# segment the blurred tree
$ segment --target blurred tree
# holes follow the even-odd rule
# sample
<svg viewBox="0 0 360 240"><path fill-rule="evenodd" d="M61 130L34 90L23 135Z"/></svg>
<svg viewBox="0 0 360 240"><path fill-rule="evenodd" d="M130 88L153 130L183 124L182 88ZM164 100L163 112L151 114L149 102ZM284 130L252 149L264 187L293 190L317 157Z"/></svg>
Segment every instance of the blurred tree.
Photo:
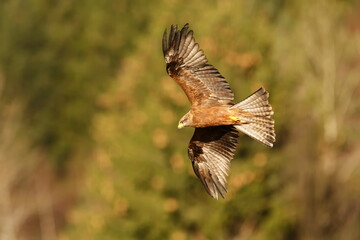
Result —
<svg viewBox="0 0 360 240"><path fill-rule="evenodd" d="M2 68L7 78L4 89L4 94L7 99L20 98L25 103L26 119L28 126L28 132L36 144L42 146L49 153L49 157L55 161L60 166L69 158L69 154L89 140L88 130L91 125L91 118L95 111L95 97L104 90L111 81L117 67L121 62L121 58L130 52L134 45L133 36L145 31L148 17L147 9L139 10L133 1L108 2L88 1L63 1L59 2L36 0L24 2L15 0L0 2L1 27L0 58ZM124 16L133 21L124 21Z"/></svg>

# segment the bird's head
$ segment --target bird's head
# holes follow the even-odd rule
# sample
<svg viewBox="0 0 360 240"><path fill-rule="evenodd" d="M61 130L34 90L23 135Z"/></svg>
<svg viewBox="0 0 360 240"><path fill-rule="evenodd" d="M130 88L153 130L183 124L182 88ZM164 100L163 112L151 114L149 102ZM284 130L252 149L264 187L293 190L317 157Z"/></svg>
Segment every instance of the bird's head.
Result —
<svg viewBox="0 0 360 240"><path fill-rule="evenodd" d="M178 129L182 129L180 128L191 126L191 121L192 119L190 114L188 113L184 115L180 120L178 125Z"/></svg>

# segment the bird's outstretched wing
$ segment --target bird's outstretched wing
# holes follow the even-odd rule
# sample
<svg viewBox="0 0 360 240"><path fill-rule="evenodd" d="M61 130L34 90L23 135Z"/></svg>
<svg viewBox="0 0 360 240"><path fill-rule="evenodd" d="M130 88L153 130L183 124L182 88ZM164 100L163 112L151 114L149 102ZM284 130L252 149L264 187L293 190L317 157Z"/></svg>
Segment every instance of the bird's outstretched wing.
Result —
<svg viewBox="0 0 360 240"><path fill-rule="evenodd" d="M203 52L195 41L192 30L188 31L189 25L187 24L180 30L177 29L177 25L172 25L170 31L169 38L167 38L167 32L165 31L163 36L162 45L163 52L166 64L166 69L169 75L181 86L188 98L192 106L232 105L233 95L229 85L225 79L216 68L211 65L207 64L207 59Z"/></svg>
<svg viewBox="0 0 360 240"><path fill-rule="evenodd" d="M238 131L232 126L214 126L216 127L196 128L193 136L189 143L188 154L190 159L191 159L194 171L200 179L209 195L218 200L218 190L222 197L225 198L227 177L231 159L233 158L236 147L238 138Z"/></svg>

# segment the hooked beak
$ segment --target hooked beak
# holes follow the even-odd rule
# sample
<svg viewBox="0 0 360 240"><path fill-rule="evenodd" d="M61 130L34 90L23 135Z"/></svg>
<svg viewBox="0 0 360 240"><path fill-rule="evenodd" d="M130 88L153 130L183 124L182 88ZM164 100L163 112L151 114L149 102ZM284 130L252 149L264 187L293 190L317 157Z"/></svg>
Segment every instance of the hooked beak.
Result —
<svg viewBox="0 0 360 240"><path fill-rule="evenodd" d="M178 129L181 129L185 126L181 123L178 124Z"/></svg>

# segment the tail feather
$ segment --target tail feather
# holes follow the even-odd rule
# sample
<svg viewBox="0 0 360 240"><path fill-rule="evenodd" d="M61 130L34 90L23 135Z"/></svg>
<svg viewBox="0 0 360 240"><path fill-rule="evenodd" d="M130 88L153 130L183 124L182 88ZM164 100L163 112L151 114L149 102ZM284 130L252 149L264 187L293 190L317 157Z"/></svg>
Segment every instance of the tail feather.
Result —
<svg viewBox="0 0 360 240"><path fill-rule="evenodd" d="M255 92L247 98L241 102L231 107L234 108L238 108L246 112L246 114L243 114L239 117L244 123L240 125L236 125L235 128L253 138L270 147L272 147L276 137L274 127L274 120L270 118L274 113L271 106L268 101L269 93L263 88L261 88Z"/></svg>

